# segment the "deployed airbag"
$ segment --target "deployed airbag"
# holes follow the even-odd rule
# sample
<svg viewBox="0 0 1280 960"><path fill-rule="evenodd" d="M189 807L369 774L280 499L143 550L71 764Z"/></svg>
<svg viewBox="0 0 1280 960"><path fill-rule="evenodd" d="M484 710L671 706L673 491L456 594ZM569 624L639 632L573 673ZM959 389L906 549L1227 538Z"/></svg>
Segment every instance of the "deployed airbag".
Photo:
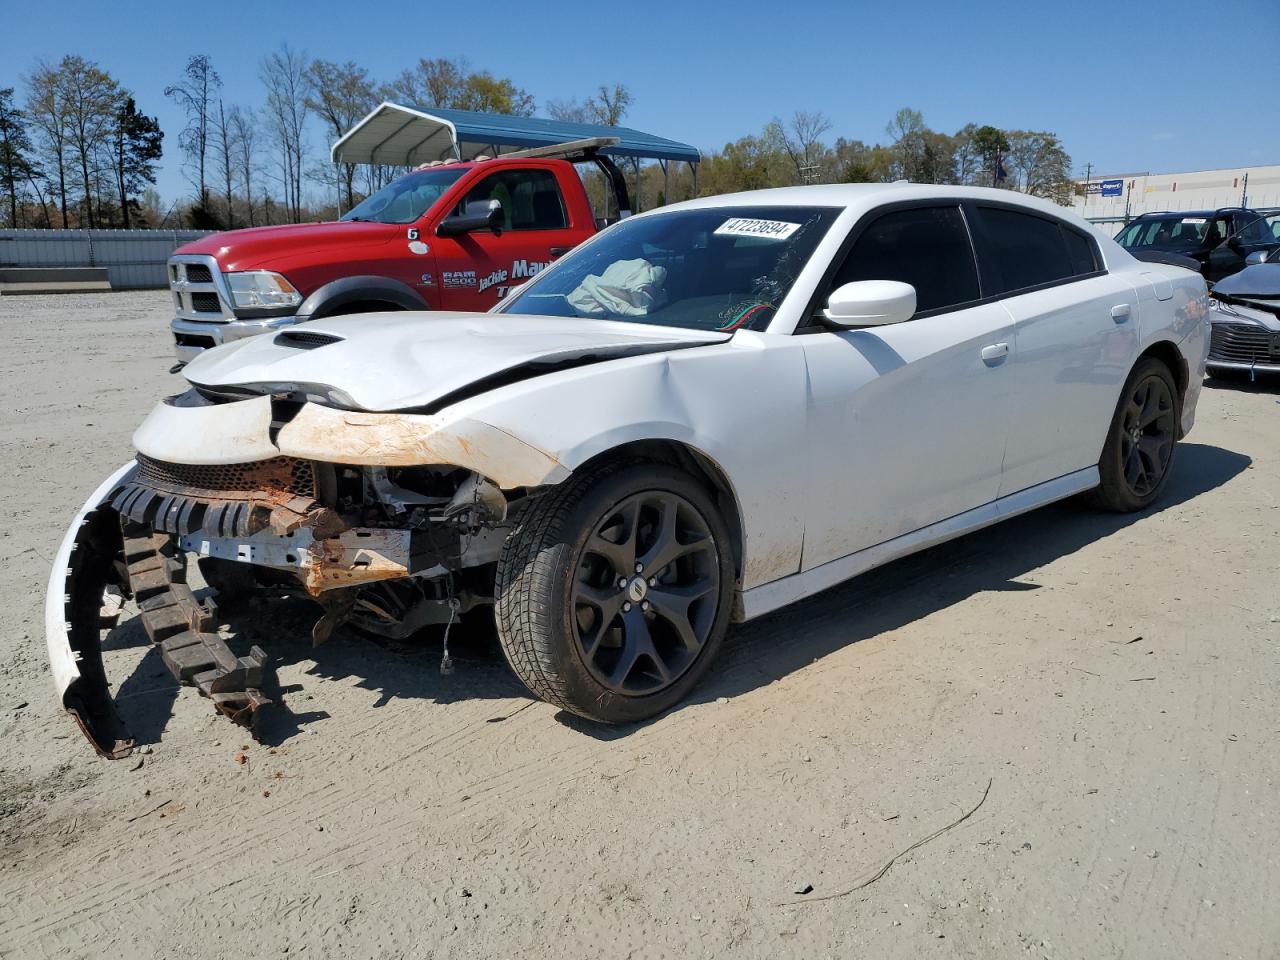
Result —
<svg viewBox="0 0 1280 960"><path fill-rule="evenodd" d="M589 315L642 316L661 306L665 299L663 288L667 273L666 269L642 259L616 261L600 275L588 275L577 288L567 296L567 302L576 309Z"/></svg>

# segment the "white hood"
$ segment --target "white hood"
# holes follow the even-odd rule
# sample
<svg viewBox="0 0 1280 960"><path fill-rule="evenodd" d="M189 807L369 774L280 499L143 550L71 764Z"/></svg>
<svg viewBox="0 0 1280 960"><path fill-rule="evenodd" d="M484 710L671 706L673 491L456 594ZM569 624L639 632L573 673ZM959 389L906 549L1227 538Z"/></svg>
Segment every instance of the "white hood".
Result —
<svg viewBox="0 0 1280 960"><path fill-rule="evenodd" d="M210 387L267 384L313 385L341 390L358 408L371 411L402 410L425 406L476 382L529 364L549 364L595 356L602 360L727 341L731 334L616 321L481 313L390 313L354 315L317 321L207 350L186 366L183 373L191 383ZM340 339L314 348L289 344L291 334L311 339L313 334Z"/></svg>

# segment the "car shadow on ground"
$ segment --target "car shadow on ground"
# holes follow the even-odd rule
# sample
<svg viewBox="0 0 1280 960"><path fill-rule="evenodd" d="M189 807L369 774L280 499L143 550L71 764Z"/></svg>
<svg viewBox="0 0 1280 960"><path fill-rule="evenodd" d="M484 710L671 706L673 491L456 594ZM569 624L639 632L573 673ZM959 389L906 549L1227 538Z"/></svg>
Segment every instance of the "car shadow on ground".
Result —
<svg viewBox="0 0 1280 960"><path fill-rule="evenodd" d="M1248 373L1242 372L1234 375L1210 375L1204 382L1204 386L1209 389L1226 390L1245 393L1266 394L1280 394L1280 374L1264 373L1257 374L1255 378L1251 379Z"/></svg>
<svg viewBox="0 0 1280 960"><path fill-rule="evenodd" d="M1053 505L899 560L750 623L731 627L718 661L690 697L674 709L740 694L766 685L853 643L899 628L981 592L1038 589L1017 578L1144 519L1219 488L1250 465L1250 457L1214 446L1180 443L1173 474L1160 505L1135 515L1100 512L1076 500ZM309 635L320 609L305 599L276 599L253 604L227 617L236 631L230 645L240 655L256 644L263 647L277 665L312 661L301 683L282 687L272 677L262 690L274 702L260 716L258 738L272 747L287 741L309 723L326 717L321 697L308 690L307 678L350 683L379 694L375 708L397 699L424 699L440 704L479 699L506 700L531 697L504 662L491 622L479 616L463 620L449 632L453 673L441 673L442 629L434 628L406 641L376 640L343 628L324 646L313 649ZM117 689L117 706L139 745L160 741L177 696L199 696L177 686L153 647ZM560 711L556 720L595 739L610 740L626 737L646 723L607 728ZM127 621L106 637L105 650L145 645L146 638L136 621ZM304 702L317 709L294 713L293 706Z"/></svg>

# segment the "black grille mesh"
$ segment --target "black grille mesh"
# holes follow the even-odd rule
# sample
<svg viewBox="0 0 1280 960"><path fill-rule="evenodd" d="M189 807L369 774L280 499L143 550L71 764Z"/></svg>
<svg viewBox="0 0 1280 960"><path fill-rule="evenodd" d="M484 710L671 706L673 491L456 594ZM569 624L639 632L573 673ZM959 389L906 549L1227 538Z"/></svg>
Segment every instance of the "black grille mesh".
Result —
<svg viewBox="0 0 1280 960"><path fill-rule="evenodd" d="M226 499L228 494L265 493L286 493L296 496L315 497L314 472L310 461L289 457L280 457L258 462L220 465L196 465L174 464L138 455L139 471L136 482L157 490Z"/></svg>
<svg viewBox="0 0 1280 960"><path fill-rule="evenodd" d="M185 268L187 282L195 283L212 283L212 276L209 267L201 264L187 264Z"/></svg>
<svg viewBox="0 0 1280 960"><path fill-rule="evenodd" d="M192 309L197 312L208 313L221 313L222 311L219 299L217 293L205 292L197 292L191 294Z"/></svg>
<svg viewBox="0 0 1280 960"><path fill-rule="evenodd" d="M342 342L342 338L333 335L316 332L297 330L283 332L277 335L274 341L276 345L292 347L303 349L312 349L334 343Z"/></svg>

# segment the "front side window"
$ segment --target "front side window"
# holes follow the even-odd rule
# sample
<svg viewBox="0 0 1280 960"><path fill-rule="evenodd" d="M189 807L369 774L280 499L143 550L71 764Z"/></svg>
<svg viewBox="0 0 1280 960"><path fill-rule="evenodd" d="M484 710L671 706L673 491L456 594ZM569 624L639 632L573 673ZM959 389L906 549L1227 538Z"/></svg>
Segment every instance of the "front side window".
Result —
<svg viewBox="0 0 1280 960"><path fill-rule="evenodd" d="M867 280L894 280L911 284L916 290L918 313L950 307L979 299L980 293L976 264L963 217L958 206L913 208L887 213L875 220L861 232L835 277L832 288L851 282Z"/></svg>
<svg viewBox="0 0 1280 960"><path fill-rule="evenodd" d="M1260 216L1255 216L1245 224L1238 232L1236 236L1243 243L1251 244L1258 243L1270 243L1275 241L1275 236L1267 219Z"/></svg>
<svg viewBox="0 0 1280 960"><path fill-rule="evenodd" d="M486 201L497 202L502 210L505 230L514 231L562 229L569 227L562 195L555 176L550 171L539 169L520 169L496 172L486 177L468 192L463 204Z"/></svg>
<svg viewBox="0 0 1280 960"><path fill-rule="evenodd" d="M397 179L361 202L340 218L341 221L368 221L389 224L407 224L416 222L467 170L461 167L447 166L408 174Z"/></svg>
<svg viewBox="0 0 1280 960"><path fill-rule="evenodd" d="M766 329L840 210L835 208L780 206L733 206L670 211L623 220L544 270L526 287L509 297L499 311L505 313L605 319L707 330Z"/></svg>

